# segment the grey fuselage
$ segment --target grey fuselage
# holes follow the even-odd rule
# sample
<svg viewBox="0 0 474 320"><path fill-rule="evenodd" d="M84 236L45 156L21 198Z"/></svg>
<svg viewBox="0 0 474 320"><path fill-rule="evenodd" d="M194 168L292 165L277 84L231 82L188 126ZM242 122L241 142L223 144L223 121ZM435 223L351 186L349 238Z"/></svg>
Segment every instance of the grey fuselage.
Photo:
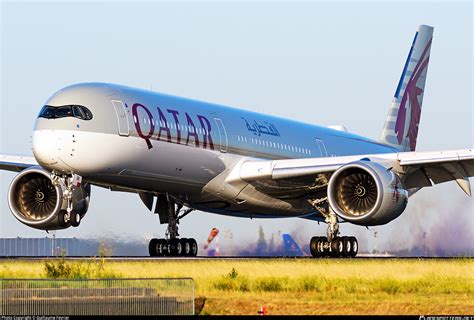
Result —
<svg viewBox="0 0 474 320"><path fill-rule="evenodd" d="M270 197L244 184L239 190L228 192L225 179L226 174L239 163L247 160L270 159L312 158L352 155L391 153L399 150L369 139L346 132L215 104L197 101L124 86L102 83L87 83L69 86L55 93L45 104L50 106L79 105L87 107L94 116L89 121L71 117L51 119L39 117L36 122L33 137L33 152L39 164L49 170L79 173L88 182L114 190L134 192L167 193L183 204L193 208L216 213L247 217L293 217L314 214L314 209L303 199L279 199Z"/></svg>

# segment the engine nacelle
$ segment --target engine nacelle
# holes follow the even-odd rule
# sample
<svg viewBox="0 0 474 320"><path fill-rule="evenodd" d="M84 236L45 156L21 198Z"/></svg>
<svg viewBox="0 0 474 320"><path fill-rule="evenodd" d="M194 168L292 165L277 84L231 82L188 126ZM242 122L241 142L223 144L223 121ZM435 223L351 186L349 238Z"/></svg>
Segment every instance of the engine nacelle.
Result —
<svg viewBox="0 0 474 320"><path fill-rule="evenodd" d="M355 224L366 226L370 226L386 224L396 218L403 212L406 207L408 198L408 193L397 175L390 170L377 163L362 160L356 162L350 163L340 168L331 176L328 187L328 200L331 207L338 216L345 220Z"/></svg>
<svg viewBox="0 0 474 320"><path fill-rule="evenodd" d="M66 190L65 186L61 184L53 184L50 173L40 167L31 167L20 172L13 180L10 186L8 199L10 209L15 217L21 222L26 225L33 228L45 230L65 229L69 226L60 222L59 217L60 212L65 212L67 208L67 200L63 195ZM80 187L74 187L72 193L72 200L73 213L79 213L82 218L86 213L89 205L90 193L90 184L85 184Z"/></svg>

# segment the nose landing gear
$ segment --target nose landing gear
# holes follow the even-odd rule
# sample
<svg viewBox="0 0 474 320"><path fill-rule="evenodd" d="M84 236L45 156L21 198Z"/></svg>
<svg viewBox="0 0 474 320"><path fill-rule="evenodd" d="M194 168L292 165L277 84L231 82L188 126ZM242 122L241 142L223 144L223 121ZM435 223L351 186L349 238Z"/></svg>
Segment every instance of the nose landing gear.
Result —
<svg viewBox="0 0 474 320"><path fill-rule="evenodd" d="M196 240L192 238L179 238L178 228L179 220L180 220L195 209L187 209L182 211L182 205L177 205L170 199L166 196L159 196L156 210L160 217L160 221L163 223L168 223L167 232L166 230L165 238L156 239L156 238L151 239L149 246L149 254L153 257L161 257L165 256L174 257L193 257L197 255L198 247Z"/></svg>

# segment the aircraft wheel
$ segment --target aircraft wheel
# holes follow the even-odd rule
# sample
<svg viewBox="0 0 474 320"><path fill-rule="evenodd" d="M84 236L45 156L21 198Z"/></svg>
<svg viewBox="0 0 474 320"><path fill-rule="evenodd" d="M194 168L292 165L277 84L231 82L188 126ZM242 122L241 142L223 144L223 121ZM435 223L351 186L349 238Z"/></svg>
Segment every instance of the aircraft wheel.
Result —
<svg viewBox="0 0 474 320"><path fill-rule="evenodd" d="M149 255L152 257L158 256L157 247L159 240L155 238L154 238L150 240L149 245Z"/></svg>
<svg viewBox="0 0 474 320"><path fill-rule="evenodd" d="M72 212L71 215L71 225L74 227L78 227L80 224L81 220L81 216L80 214L76 212Z"/></svg>
<svg viewBox="0 0 474 320"><path fill-rule="evenodd" d="M182 252L182 256L186 256L184 257L190 256L191 250L190 239L185 238L181 238L183 239L180 239L181 245L183 249Z"/></svg>
<svg viewBox="0 0 474 320"><path fill-rule="evenodd" d="M183 255L183 251L182 240L180 239L172 239L168 240L168 252L167 252L169 256L178 257Z"/></svg>
<svg viewBox="0 0 474 320"><path fill-rule="evenodd" d="M166 256L171 256L171 257L176 255L176 247L173 239L169 239L167 242L166 251Z"/></svg>
<svg viewBox="0 0 474 320"><path fill-rule="evenodd" d="M184 248L182 239L174 239L175 251L175 255L178 256L184 256Z"/></svg>
<svg viewBox="0 0 474 320"><path fill-rule="evenodd" d="M319 241L319 237L312 237L310 241L310 252L313 257L319 257L318 250L317 246L318 246Z"/></svg>
<svg viewBox="0 0 474 320"><path fill-rule="evenodd" d="M167 247L167 241L164 239L158 239L156 246L156 248L157 256L161 257L165 256Z"/></svg>
<svg viewBox="0 0 474 320"><path fill-rule="evenodd" d="M348 237L350 242L351 242L351 252L349 256L351 257L355 257L357 255L358 251L358 242L356 238L354 237Z"/></svg>
<svg viewBox="0 0 474 320"><path fill-rule="evenodd" d="M349 257L351 256L352 248L352 242L350 241L350 237L342 237L341 239L343 243L343 249L342 256L345 257Z"/></svg>
<svg viewBox="0 0 474 320"><path fill-rule="evenodd" d="M327 240L327 237L323 237L321 244L321 250L323 254L323 257L332 257L334 256L334 252L332 249L332 243Z"/></svg>
<svg viewBox="0 0 474 320"><path fill-rule="evenodd" d="M325 255L325 254L326 248L325 250L324 245L327 239L325 238L327 237L318 237L317 246L318 253L321 257Z"/></svg>
<svg viewBox="0 0 474 320"><path fill-rule="evenodd" d="M341 257L343 253L344 249L343 242L340 237L337 237L331 241L331 252L333 257Z"/></svg>
<svg viewBox="0 0 474 320"><path fill-rule="evenodd" d="M70 226L71 224L71 219L70 217L65 210L61 210L58 215L59 223L62 227L66 228Z"/></svg>
<svg viewBox="0 0 474 320"><path fill-rule="evenodd" d="M197 243L195 239L191 238L190 240L189 238L190 250L190 256L193 257L197 256L198 251L198 247Z"/></svg>
<svg viewBox="0 0 474 320"><path fill-rule="evenodd" d="M310 250L313 257L321 257L325 254L324 245L325 237L313 237L310 242Z"/></svg>

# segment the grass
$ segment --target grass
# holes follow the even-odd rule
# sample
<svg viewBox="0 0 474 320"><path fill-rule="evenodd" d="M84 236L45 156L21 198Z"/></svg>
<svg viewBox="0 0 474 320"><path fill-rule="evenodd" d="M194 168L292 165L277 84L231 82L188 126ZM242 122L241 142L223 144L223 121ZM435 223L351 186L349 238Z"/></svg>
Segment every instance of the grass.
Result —
<svg viewBox="0 0 474 320"><path fill-rule="evenodd" d="M256 314L261 306L266 306L269 314L450 314L474 314L474 261L470 259L441 260L414 260L392 259L387 260L331 259L277 259L223 260L209 259L207 260L183 260L113 261L102 262L78 261L65 261L78 270L86 270L78 276L118 277L192 277L195 281L195 295L207 298L201 314ZM0 264L0 278L24 278L47 277L44 262L35 261L2 260ZM90 267L91 263L99 263L98 267ZM88 275L87 270L95 270Z"/></svg>

